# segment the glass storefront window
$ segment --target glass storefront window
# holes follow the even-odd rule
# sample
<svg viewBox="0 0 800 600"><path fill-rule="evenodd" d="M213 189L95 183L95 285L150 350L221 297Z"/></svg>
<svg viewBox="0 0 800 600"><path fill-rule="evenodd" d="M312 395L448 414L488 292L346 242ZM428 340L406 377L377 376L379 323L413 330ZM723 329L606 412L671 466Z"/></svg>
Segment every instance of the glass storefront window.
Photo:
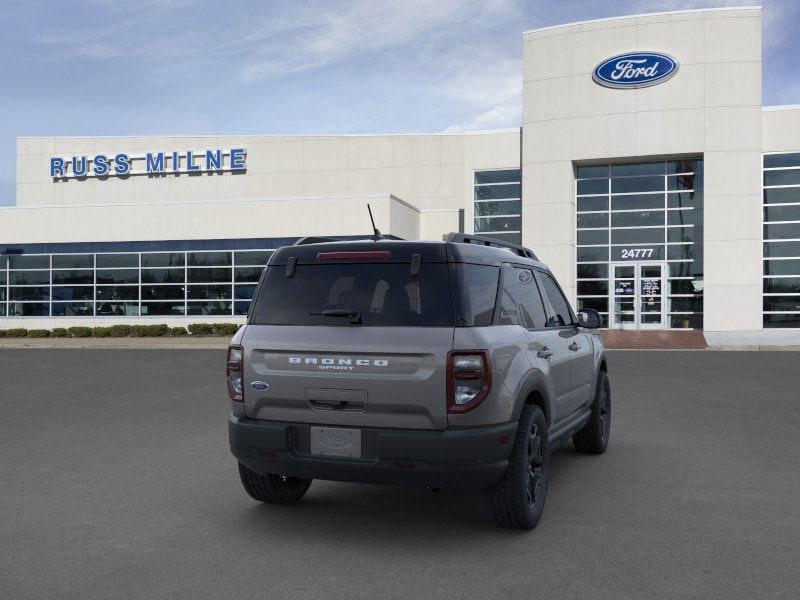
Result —
<svg viewBox="0 0 800 600"><path fill-rule="evenodd" d="M247 265L264 266L267 264L268 260L272 253L267 251L238 251L234 253L234 261L237 266L249 266Z"/></svg>
<svg viewBox="0 0 800 600"><path fill-rule="evenodd" d="M50 287L32 287L9 287L9 299L13 301L34 301L49 300L50 294Z"/></svg>
<svg viewBox="0 0 800 600"><path fill-rule="evenodd" d="M139 254L98 254L96 257L96 264L97 268L135 268L139 266Z"/></svg>
<svg viewBox="0 0 800 600"><path fill-rule="evenodd" d="M213 302L188 302L187 307L188 315L195 315L222 316L231 314L231 301L215 301Z"/></svg>
<svg viewBox="0 0 800 600"><path fill-rule="evenodd" d="M474 212L473 231L477 234L521 245L521 170L517 169L490 171L476 171L474 175Z"/></svg>
<svg viewBox="0 0 800 600"><path fill-rule="evenodd" d="M213 266L226 266L232 264L231 252L189 252L187 258L187 264L190 266L204 266L208 267Z"/></svg>
<svg viewBox="0 0 800 600"><path fill-rule="evenodd" d="M145 268L150 267L154 268L161 267L181 267L185 265L185 253L143 253L141 256L141 267Z"/></svg>
<svg viewBox="0 0 800 600"><path fill-rule="evenodd" d="M188 268L188 283L205 283L228 282L232 282L232 270L229 268Z"/></svg>
<svg viewBox="0 0 800 600"><path fill-rule="evenodd" d="M614 311L621 320L630 317L628 325L637 324L682 328L702 326L702 303L703 281L702 246L703 203L702 184L703 163L701 159L680 159L675 160L576 166L577 284L578 306L597 308L608 324L611 295L609 263L642 263L640 273L648 273L647 262L656 263L664 279L656 278L650 282L642 275L646 290L652 290L656 282L665 295L664 302L656 295L636 308L634 299L617 298L630 304L628 311L622 307ZM681 310L672 307L672 300Z"/></svg>
<svg viewBox="0 0 800 600"><path fill-rule="evenodd" d="M190 285L187 289L187 300L202 300L225 299L231 299L231 284L226 285Z"/></svg>
<svg viewBox="0 0 800 600"><path fill-rule="evenodd" d="M96 272L96 280L97 284L134 284L139 283L139 271L135 269L124 269L104 270L98 269Z"/></svg>
<svg viewBox="0 0 800 600"><path fill-rule="evenodd" d="M80 316L94 316L94 305L90 302L53 302L51 306L52 316L67 316L71 317Z"/></svg>
<svg viewBox="0 0 800 600"><path fill-rule="evenodd" d="M52 269L92 269L94 266L94 256L90 254L78 255L53 255L52 260Z"/></svg>
<svg viewBox="0 0 800 600"><path fill-rule="evenodd" d="M0 255L0 316L17 316L182 316L187 313L186 302L190 303L189 315L222 315L245 314L257 282L274 249L257 249L229 251L147 252L126 252Z"/></svg>
<svg viewBox="0 0 800 600"><path fill-rule="evenodd" d="M242 267L234 269L234 280L237 282L257 282L263 270L263 267Z"/></svg>
<svg viewBox="0 0 800 600"><path fill-rule="evenodd" d="M50 269L50 255L12 255L7 258L9 263L8 268L13 270L18 269Z"/></svg>
<svg viewBox="0 0 800 600"><path fill-rule="evenodd" d="M184 268L176 269L158 269L152 268L154 269L141 269L141 283L185 283L186 274Z"/></svg>
<svg viewBox="0 0 800 600"><path fill-rule="evenodd" d="M53 301L93 300L93 292L94 288L91 286L52 286L52 297Z"/></svg>
<svg viewBox="0 0 800 600"><path fill-rule="evenodd" d="M94 270L52 270L52 282L54 285L63 284L90 284L94 283Z"/></svg>
<svg viewBox="0 0 800 600"><path fill-rule="evenodd" d="M763 164L763 327L768 328L800 328L800 153L764 154Z"/></svg>
<svg viewBox="0 0 800 600"><path fill-rule="evenodd" d="M50 272L45 270L43 271L9 271L8 281L9 285L48 285L50 282Z"/></svg>
<svg viewBox="0 0 800 600"><path fill-rule="evenodd" d="M177 302L142 302L140 312L141 316L185 316L185 305L183 301Z"/></svg>

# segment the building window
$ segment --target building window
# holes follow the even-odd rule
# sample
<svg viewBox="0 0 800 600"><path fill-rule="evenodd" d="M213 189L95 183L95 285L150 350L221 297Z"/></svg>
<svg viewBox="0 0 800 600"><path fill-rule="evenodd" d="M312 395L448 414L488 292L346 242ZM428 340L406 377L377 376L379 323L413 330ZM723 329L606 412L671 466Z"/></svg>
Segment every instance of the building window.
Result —
<svg viewBox="0 0 800 600"><path fill-rule="evenodd" d="M800 153L764 154L763 163L763 328L800 328Z"/></svg>
<svg viewBox="0 0 800 600"><path fill-rule="evenodd" d="M0 316L106 316L113 317L146 316L229 316L246 314L255 290L255 286L273 251L274 250L207 251L34 254L0 255Z"/></svg>
<svg viewBox="0 0 800 600"><path fill-rule="evenodd" d="M620 326L658 328L702 328L703 292L703 160L674 160L618 164L576 165L577 287L578 309L591 308L600 311L605 326Z"/></svg>
<svg viewBox="0 0 800 600"><path fill-rule="evenodd" d="M506 169L504 170L476 171L474 175L474 234L483 236L521 245L521 169Z"/></svg>

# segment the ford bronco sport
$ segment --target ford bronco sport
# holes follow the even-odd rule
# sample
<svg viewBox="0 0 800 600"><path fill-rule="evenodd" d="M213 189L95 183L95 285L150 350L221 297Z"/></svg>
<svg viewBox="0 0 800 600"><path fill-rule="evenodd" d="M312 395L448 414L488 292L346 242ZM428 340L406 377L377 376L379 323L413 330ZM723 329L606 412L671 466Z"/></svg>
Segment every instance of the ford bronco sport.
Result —
<svg viewBox="0 0 800 600"><path fill-rule="evenodd" d="M257 501L289 505L301 499L314 479L417 485L431 489L482 492L489 519L500 527L532 529L541 516L548 488L550 451L571 438L578 452L600 454L607 448L610 424L610 389L602 339L591 330L601 326L598 312L587 309L576 316L551 272L527 248L465 234L451 234L442 242L387 240L328 242L313 237L275 251L260 279L247 322L232 339L227 358L227 385L231 403L229 438L245 491Z"/></svg>

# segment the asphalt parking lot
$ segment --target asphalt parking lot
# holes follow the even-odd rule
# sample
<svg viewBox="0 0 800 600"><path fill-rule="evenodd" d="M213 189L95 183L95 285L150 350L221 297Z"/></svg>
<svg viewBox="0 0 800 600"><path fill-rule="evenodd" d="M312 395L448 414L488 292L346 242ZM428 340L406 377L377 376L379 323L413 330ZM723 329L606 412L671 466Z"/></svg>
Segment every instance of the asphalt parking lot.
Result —
<svg viewBox="0 0 800 600"><path fill-rule="evenodd" d="M243 493L227 443L224 350L1 350L0 360L0 598L188 598L594 598L797 598L800 593L800 354L793 352L613 352L610 357L614 418L610 450L602 457L585 457L565 447L553 456L551 489L542 523L529 534L496 529L485 522L479 497L437 494L405 488L314 482L304 502L294 507L261 506Z"/></svg>

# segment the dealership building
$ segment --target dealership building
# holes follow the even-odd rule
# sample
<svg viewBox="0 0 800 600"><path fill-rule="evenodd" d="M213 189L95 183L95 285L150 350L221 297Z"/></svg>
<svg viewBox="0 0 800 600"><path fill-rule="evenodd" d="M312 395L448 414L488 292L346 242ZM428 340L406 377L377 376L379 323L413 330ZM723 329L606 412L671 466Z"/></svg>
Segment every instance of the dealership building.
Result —
<svg viewBox="0 0 800 600"><path fill-rule="evenodd" d="M371 233L367 203L382 233L405 239L439 239L448 232L460 230L529 246L551 267L576 306L598 309L610 329L700 329L709 332L753 332L778 339L800 328L800 106L762 106L761 11L760 7L681 11L580 22L533 30L523 33L523 122L515 129L451 134L178 136L145 137L18 138L16 206L0 209L0 327L45 327L133 322L182 324L207 320L242 322L260 273L273 250L305 236L353 238Z"/></svg>

